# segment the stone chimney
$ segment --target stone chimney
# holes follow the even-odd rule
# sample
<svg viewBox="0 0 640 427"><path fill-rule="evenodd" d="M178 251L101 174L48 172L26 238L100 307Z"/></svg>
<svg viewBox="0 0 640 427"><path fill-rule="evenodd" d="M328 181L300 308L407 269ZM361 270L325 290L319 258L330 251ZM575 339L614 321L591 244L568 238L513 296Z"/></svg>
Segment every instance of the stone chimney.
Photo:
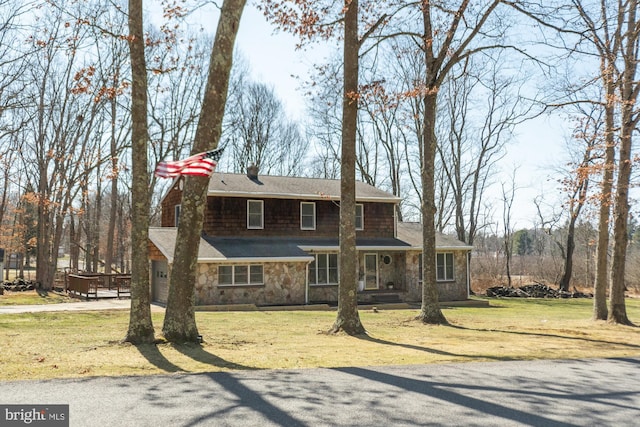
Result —
<svg viewBox="0 0 640 427"><path fill-rule="evenodd" d="M247 168L247 176L252 180L258 180L258 173L259 169L258 166L253 163L251 163Z"/></svg>

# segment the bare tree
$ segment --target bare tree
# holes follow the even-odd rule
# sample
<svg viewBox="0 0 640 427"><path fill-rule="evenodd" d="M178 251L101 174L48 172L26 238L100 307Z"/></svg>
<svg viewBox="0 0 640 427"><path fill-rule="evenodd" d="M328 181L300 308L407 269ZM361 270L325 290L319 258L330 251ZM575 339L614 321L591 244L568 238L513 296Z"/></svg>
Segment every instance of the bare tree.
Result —
<svg viewBox="0 0 640 427"><path fill-rule="evenodd" d="M131 61L132 83L131 87L132 143L132 166L133 170L131 199L132 203L132 232L131 236L132 256L131 303L129 326L124 340L136 344L155 342L155 337L151 314L149 288L149 254L148 245L150 197L149 190L149 174L147 157L149 136L147 122L147 74L145 54L145 41L143 28L143 0L129 0L129 34L128 38Z"/></svg>
<svg viewBox="0 0 640 427"><path fill-rule="evenodd" d="M171 274L165 319L163 325L163 334L166 339L173 342L198 342L198 332L195 320L194 303L194 295L199 244L206 202L206 193L209 180L205 177L195 177L189 176L185 181L180 219L177 234L173 268ZM202 105L192 150L193 154L215 148L219 143L222 132L222 126L232 63L234 44L245 4L245 0L225 0L222 6L212 50Z"/></svg>
<svg viewBox="0 0 640 427"><path fill-rule="evenodd" d="M503 247L505 259L505 267L507 278L507 286L512 288L512 273L511 275L512 266L511 261L512 261L514 242L514 227L512 223L512 209L515 198L516 187L515 180L517 169L515 167L511 175L511 182L507 188L506 183L502 182L501 185L503 209L502 215L503 237Z"/></svg>
<svg viewBox="0 0 640 427"><path fill-rule="evenodd" d="M318 66L306 89L310 95L306 107L308 119L306 126L306 139L316 151L315 155L310 159L310 176L334 179L339 178L340 161L341 111L342 75L340 74L339 59L335 59L322 66Z"/></svg>
<svg viewBox="0 0 640 427"><path fill-rule="evenodd" d="M637 15L639 3L635 0L631 0L621 5L618 11L618 22L624 23L621 51L620 49L622 67L621 78L619 84L621 117L620 142L616 189L614 197L615 202L613 236L614 240L611 270L610 301L610 308L607 320L612 323L632 325L631 321L627 318L625 299L625 276L626 256L628 244L629 198L630 179L632 170L632 164L631 155L633 134L637 127L640 119L637 108L637 99L640 92L640 84L637 80L637 65L640 58L638 48L640 40L640 21Z"/></svg>
<svg viewBox="0 0 640 427"><path fill-rule="evenodd" d="M35 159L38 167L26 169L29 177L37 190L38 200L38 235L36 277L42 286L50 288L57 265L58 249L62 236L66 216L82 185L88 182L95 167L104 160L100 155L99 139L94 132L98 131L99 117L103 101L95 99L95 88L93 84L94 67L85 65L85 57L80 51L91 38L89 29L82 25L65 25L65 15L60 8L47 6L37 12L43 15L35 22L47 37L40 39L40 33L33 34L31 42L40 49L29 57L29 67L23 77L34 82L24 96L31 101L28 108L32 117L27 126L31 135L22 145L23 162L30 163ZM95 161L91 164L84 161L90 158ZM80 9L84 5L74 5Z"/></svg>
<svg viewBox="0 0 640 427"><path fill-rule="evenodd" d="M605 155L600 192L600 209L596 272L594 287L594 319L607 319L612 322L629 323L624 305L624 273L626 245L625 240L628 217L628 187L631 170L630 156L632 136L631 130L637 126L637 118L634 114L638 86L631 76L635 75L637 64L637 2L608 2L604 0L593 2L573 0L568 4L557 2L544 4L512 2L508 3L540 24L573 38L570 43L558 47L587 58L596 57L599 63L595 79L600 82L604 90L604 98L596 101L605 107ZM610 216L613 197L614 174L616 170L615 151L615 132L620 134L620 158L617 164L618 174L615 199L614 232L614 257L616 261L612 261L611 270L608 269L609 234ZM616 307L616 313L607 310L605 301L607 278L609 270L611 274L610 293L610 305ZM619 115L620 129L615 128L616 115Z"/></svg>
<svg viewBox="0 0 640 427"><path fill-rule="evenodd" d="M252 163L259 167L261 172L285 176L298 175L304 168L304 163L300 161L304 156L306 145L302 139L297 124L287 117L282 103L277 97L273 88L262 83L246 81L246 77L242 89L234 92L228 103L225 120L226 131L225 135L228 145L228 154L231 158L233 172L243 172L248 165Z"/></svg>
<svg viewBox="0 0 640 427"><path fill-rule="evenodd" d="M438 94L442 85L454 66L475 53L497 47L497 44L471 44L491 41L500 36L499 24L492 28L487 25L501 1L495 0L479 7L467 0L439 5L431 2L421 2L422 31L412 36L424 54L425 74L419 91L424 107L421 145L423 157L421 171L422 192L423 250L423 287L421 311L418 317L423 323L438 324L448 323L439 306L436 281L435 238L435 224L434 220L436 211L434 174L438 141L435 133L437 117Z"/></svg>
<svg viewBox="0 0 640 427"><path fill-rule="evenodd" d="M358 33L358 0L345 0L344 18L344 82L342 112L342 134L340 216L340 245L339 286L338 307L336 319L330 331L334 333L343 331L351 335L361 334L365 332L358 313L357 300L356 232L355 221L355 163L358 109L358 78L359 60L358 56L360 45Z"/></svg>
<svg viewBox="0 0 640 427"><path fill-rule="evenodd" d="M266 16L286 29L299 35L302 41L312 40L317 37L330 38L341 23L344 27L343 50L341 152L340 159L341 163L340 242L338 309L336 319L330 331L334 333L341 331L351 334L365 333L357 309L357 282L355 212L355 170L359 98L361 94L359 84L359 56L364 54L369 49L362 46L386 21L387 14L378 14L377 3L367 2L361 10L357 0L345 0L344 3L335 2L287 1L275 5L267 1L269 7L265 8ZM360 23L366 29L362 36L358 35ZM363 12L362 21L359 12Z"/></svg>
<svg viewBox="0 0 640 427"><path fill-rule="evenodd" d="M597 115L603 111L598 109L590 112L583 111L584 116L579 119L572 139L580 144L578 151L572 148L569 150L582 153L581 158L573 162L573 169L570 176L561 181L564 192L568 195L567 208L569 217L567 227L565 262L562 276L559 283L560 291L568 291L573 272L573 262L575 247L576 224L583 208L588 201L587 197L590 185L596 148L601 145L600 140L601 135L600 126L603 120Z"/></svg>
<svg viewBox="0 0 640 427"><path fill-rule="evenodd" d="M109 164L106 179L110 181L108 226L106 237L106 244L104 260L105 273L110 274L114 265L116 237L116 226L118 217L119 191L119 182L125 175L121 173L126 164L123 160L126 142L129 135L128 126L117 126L128 119L128 110L120 105L119 101L127 84L124 79L124 74L127 57L126 46L118 40L110 38L109 58L99 58L98 64L107 69L101 73L106 79L102 82L108 110L109 136Z"/></svg>
<svg viewBox="0 0 640 427"><path fill-rule="evenodd" d="M447 124L438 135L439 144L437 148L441 166L449 186L454 208L455 228L458 239L472 246L479 228L484 226L480 217L483 212L483 197L499 162L505 155L504 146L517 124L525 118L529 111L523 107L518 95L520 82L513 77L501 77L499 69L506 68L505 63L498 50L496 58L468 58L456 67L443 86L442 95L442 104L449 113L441 115L441 121Z"/></svg>
<svg viewBox="0 0 640 427"><path fill-rule="evenodd" d="M175 159L184 157L191 148L201 107L212 38L189 32L184 33L178 28L172 27L170 40L165 40L165 34L157 28L149 31L150 37L157 42L150 44L147 54L151 61L148 68L153 71L149 74L149 130L151 141L151 159L155 164L168 158ZM170 183L158 182L156 177L152 175L150 185L152 192L152 222L157 220L159 199L166 191ZM170 27L169 23L164 26Z"/></svg>

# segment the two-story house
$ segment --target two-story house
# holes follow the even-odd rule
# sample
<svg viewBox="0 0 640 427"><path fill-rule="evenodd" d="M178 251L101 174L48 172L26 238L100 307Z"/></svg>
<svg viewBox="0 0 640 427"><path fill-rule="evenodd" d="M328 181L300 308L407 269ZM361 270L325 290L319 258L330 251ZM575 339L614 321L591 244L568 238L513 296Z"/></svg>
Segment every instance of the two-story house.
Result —
<svg viewBox="0 0 640 427"><path fill-rule="evenodd" d="M214 173L210 180L199 252L196 288L196 305L253 304L260 306L275 305L292 305L337 302L339 271L339 214L340 180L270 176L258 176L257 171L246 174ZM399 198L362 182L356 182L356 215L358 266L358 299L361 303L392 301L417 302L421 301L421 224L398 222L395 213ZM183 178L177 178L162 201L162 227L150 229L152 300L166 303L181 203ZM437 235L437 274L441 301L467 300L469 285L468 253L472 248L448 236Z"/></svg>

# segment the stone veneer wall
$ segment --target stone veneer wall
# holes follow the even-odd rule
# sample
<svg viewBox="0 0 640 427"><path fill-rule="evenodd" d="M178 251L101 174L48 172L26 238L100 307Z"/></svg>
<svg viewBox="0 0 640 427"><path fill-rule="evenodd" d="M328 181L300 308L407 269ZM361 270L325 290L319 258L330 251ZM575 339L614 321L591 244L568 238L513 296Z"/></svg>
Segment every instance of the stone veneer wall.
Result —
<svg viewBox="0 0 640 427"><path fill-rule="evenodd" d="M199 263L196 282L196 305L252 304L261 305L299 305L305 303L305 289L307 270L307 262L291 262L287 263L263 263L264 285L242 285L238 286L218 285L218 265L233 265L234 263ZM247 263L235 263L242 266Z"/></svg>
<svg viewBox="0 0 640 427"><path fill-rule="evenodd" d="M419 258L423 252L419 251L408 251L406 254L406 287L405 302L420 302L422 299L422 294L421 283L419 279Z"/></svg>
<svg viewBox="0 0 640 427"><path fill-rule="evenodd" d="M454 255L454 273L455 281L437 282L439 298L439 301L453 301L466 300L468 297L467 280L466 251L452 251ZM422 253L417 251L407 252L406 271L407 291L405 298L405 302L420 302L422 299L422 288L419 279L419 258Z"/></svg>
<svg viewBox="0 0 640 427"><path fill-rule="evenodd" d="M337 303L338 297L338 285L311 285L309 288L309 303Z"/></svg>
<svg viewBox="0 0 640 427"><path fill-rule="evenodd" d="M440 301L455 301L466 300L468 297L467 280L467 251L454 251L454 281L444 282L438 282L439 297Z"/></svg>

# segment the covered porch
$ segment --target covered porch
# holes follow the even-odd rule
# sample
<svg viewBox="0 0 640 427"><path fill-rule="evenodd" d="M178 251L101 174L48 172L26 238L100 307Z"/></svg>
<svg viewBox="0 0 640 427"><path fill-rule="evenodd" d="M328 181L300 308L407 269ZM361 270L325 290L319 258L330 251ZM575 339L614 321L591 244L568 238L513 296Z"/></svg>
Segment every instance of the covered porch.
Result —
<svg viewBox="0 0 640 427"><path fill-rule="evenodd" d="M411 302L419 301L419 297L414 290L418 282L418 275L416 259L418 252L414 253L404 248L361 247L358 250L358 269L357 298L359 304L369 304ZM335 304L338 299L338 280L336 267L334 280L329 280L329 283L315 284L311 276L308 287L309 303L324 303ZM309 271L313 276L313 265ZM337 263L337 251L334 258Z"/></svg>

